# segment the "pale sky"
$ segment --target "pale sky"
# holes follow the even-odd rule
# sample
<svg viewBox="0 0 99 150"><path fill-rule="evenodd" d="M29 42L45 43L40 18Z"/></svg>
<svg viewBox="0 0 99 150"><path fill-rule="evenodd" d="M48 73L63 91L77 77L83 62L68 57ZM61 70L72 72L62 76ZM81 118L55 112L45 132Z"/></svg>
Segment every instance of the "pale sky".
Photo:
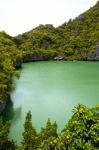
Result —
<svg viewBox="0 0 99 150"><path fill-rule="evenodd" d="M11 35L14 36L18 34L20 34L30 30L40 24L53 24L54 26L58 26L69 20L71 17L72 19L74 18L88 9L95 4L98 0L0 0L0 31L2 31L2 30Z"/></svg>

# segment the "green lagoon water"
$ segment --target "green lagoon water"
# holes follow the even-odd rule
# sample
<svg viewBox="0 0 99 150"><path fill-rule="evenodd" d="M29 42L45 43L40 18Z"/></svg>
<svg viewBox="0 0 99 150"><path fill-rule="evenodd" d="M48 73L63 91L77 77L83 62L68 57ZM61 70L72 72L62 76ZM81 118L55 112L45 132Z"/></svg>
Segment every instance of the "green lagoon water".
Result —
<svg viewBox="0 0 99 150"><path fill-rule="evenodd" d="M56 121L58 125L58 133L62 130L72 114L72 109L79 104L83 104L90 107L95 105L99 103L99 62L82 62L74 61L76 62L62 61L45 61L43 62L39 62L27 63L22 65L22 69L20 70L21 74L20 78L18 79L14 79L13 84L14 82L15 89L11 94L11 98L13 103L14 104L7 108L7 113L6 117L10 118L12 124L10 133L10 137L20 143L21 139L22 139L23 125L27 111L31 110L32 114L33 125L37 130L39 132L41 127L44 127L49 117L52 121Z"/></svg>

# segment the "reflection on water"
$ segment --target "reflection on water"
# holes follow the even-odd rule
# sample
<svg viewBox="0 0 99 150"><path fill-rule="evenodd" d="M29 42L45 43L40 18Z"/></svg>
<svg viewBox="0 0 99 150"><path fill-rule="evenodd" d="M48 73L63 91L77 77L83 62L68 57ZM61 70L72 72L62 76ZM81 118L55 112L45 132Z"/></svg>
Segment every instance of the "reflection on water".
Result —
<svg viewBox="0 0 99 150"><path fill-rule="evenodd" d="M17 121L18 120L19 120L21 116L21 107L15 108L13 108L13 103L10 99L7 103L5 110L2 112L2 114L4 121L8 121L11 120L9 121L14 120L16 123Z"/></svg>
<svg viewBox="0 0 99 150"><path fill-rule="evenodd" d="M14 114L13 112L14 116L13 121L16 123L19 119L20 121L21 115L21 111L22 107L19 107L14 109Z"/></svg>
<svg viewBox="0 0 99 150"><path fill-rule="evenodd" d="M2 113L4 121L8 121L13 119L14 117L14 113L13 102L10 100L8 100L6 106L6 107Z"/></svg>
<svg viewBox="0 0 99 150"><path fill-rule="evenodd" d="M5 110L2 112L3 120L6 121L10 121L11 123L10 133L9 136L12 137L11 135L13 134L13 139L16 140L14 139L18 139L22 138L22 136L23 124L22 123L20 124L21 117L22 107L21 106L14 108L13 105L13 101L12 103L10 99L7 103ZM20 132L16 132L18 131L18 128L20 128ZM20 144L20 143L21 142L17 143Z"/></svg>

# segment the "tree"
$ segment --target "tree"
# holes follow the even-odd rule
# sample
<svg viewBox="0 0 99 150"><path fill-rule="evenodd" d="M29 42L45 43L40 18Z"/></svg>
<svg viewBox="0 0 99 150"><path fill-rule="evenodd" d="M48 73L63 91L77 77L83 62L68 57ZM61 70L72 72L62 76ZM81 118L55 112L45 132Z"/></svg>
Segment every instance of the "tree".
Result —
<svg viewBox="0 0 99 150"><path fill-rule="evenodd" d="M94 108L88 108L83 105L77 105L79 106L74 109L74 113L72 117L61 134L58 138L57 143L57 149L60 150L64 149L69 150L95 150L99 148L99 106L97 106Z"/></svg>
<svg viewBox="0 0 99 150"><path fill-rule="evenodd" d="M51 122L49 118L46 125L46 127L41 129L41 131L38 136L38 144L39 148L46 150L50 150L55 148L56 141L55 143L57 136L57 126L56 122L52 123Z"/></svg>
<svg viewBox="0 0 99 150"><path fill-rule="evenodd" d="M36 146L36 134L37 136L35 128L32 126L31 117L32 117L31 112L32 111L29 111L26 116L25 123L24 124L24 128L23 137L22 146L23 150L35 150Z"/></svg>
<svg viewBox="0 0 99 150"><path fill-rule="evenodd" d="M15 150L16 146L14 141L9 139L8 134L9 136L10 123L8 122L4 124L2 118L0 118L0 150Z"/></svg>

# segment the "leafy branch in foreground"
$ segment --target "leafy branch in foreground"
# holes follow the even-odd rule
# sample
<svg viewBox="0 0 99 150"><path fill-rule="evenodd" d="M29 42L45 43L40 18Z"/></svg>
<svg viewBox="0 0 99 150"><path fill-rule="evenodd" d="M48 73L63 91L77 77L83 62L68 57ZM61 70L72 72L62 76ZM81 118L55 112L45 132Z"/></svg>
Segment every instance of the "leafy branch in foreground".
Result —
<svg viewBox="0 0 99 150"><path fill-rule="evenodd" d="M27 114L24 126L24 130L25 128L23 135L22 150L95 150L99 149L99 106L97 106L93 108L87 108L86 106L82 105L78 105L73 111L74 114L73 115L63 130L58 136L57 131L57 126L56 122L52 124L49 118L48 120L45 128L42 128L40 133L37 134L33 126L32 125L31 118L31 114L30 110Z"/></svg>
<svg viewBox="0 0 99 150"><path fill-rule="evenodd" d="M57 132L57 126L56 122L52 123L49 118L46 124L45 128L41 128L40 134L39 132L38 134L32 124L32 115L30 110L28 113L27 113L24 125L24 129L22 142L21 146L16 146L16 144L14 141L10 140L8 134L9 136L10 123L8 122L4 124L1 118L0 121L0 150L98 150L99 148L99 105L93 108L89 108L83 105L79 105L73 109L73 115L59 135Z"/></svg>

